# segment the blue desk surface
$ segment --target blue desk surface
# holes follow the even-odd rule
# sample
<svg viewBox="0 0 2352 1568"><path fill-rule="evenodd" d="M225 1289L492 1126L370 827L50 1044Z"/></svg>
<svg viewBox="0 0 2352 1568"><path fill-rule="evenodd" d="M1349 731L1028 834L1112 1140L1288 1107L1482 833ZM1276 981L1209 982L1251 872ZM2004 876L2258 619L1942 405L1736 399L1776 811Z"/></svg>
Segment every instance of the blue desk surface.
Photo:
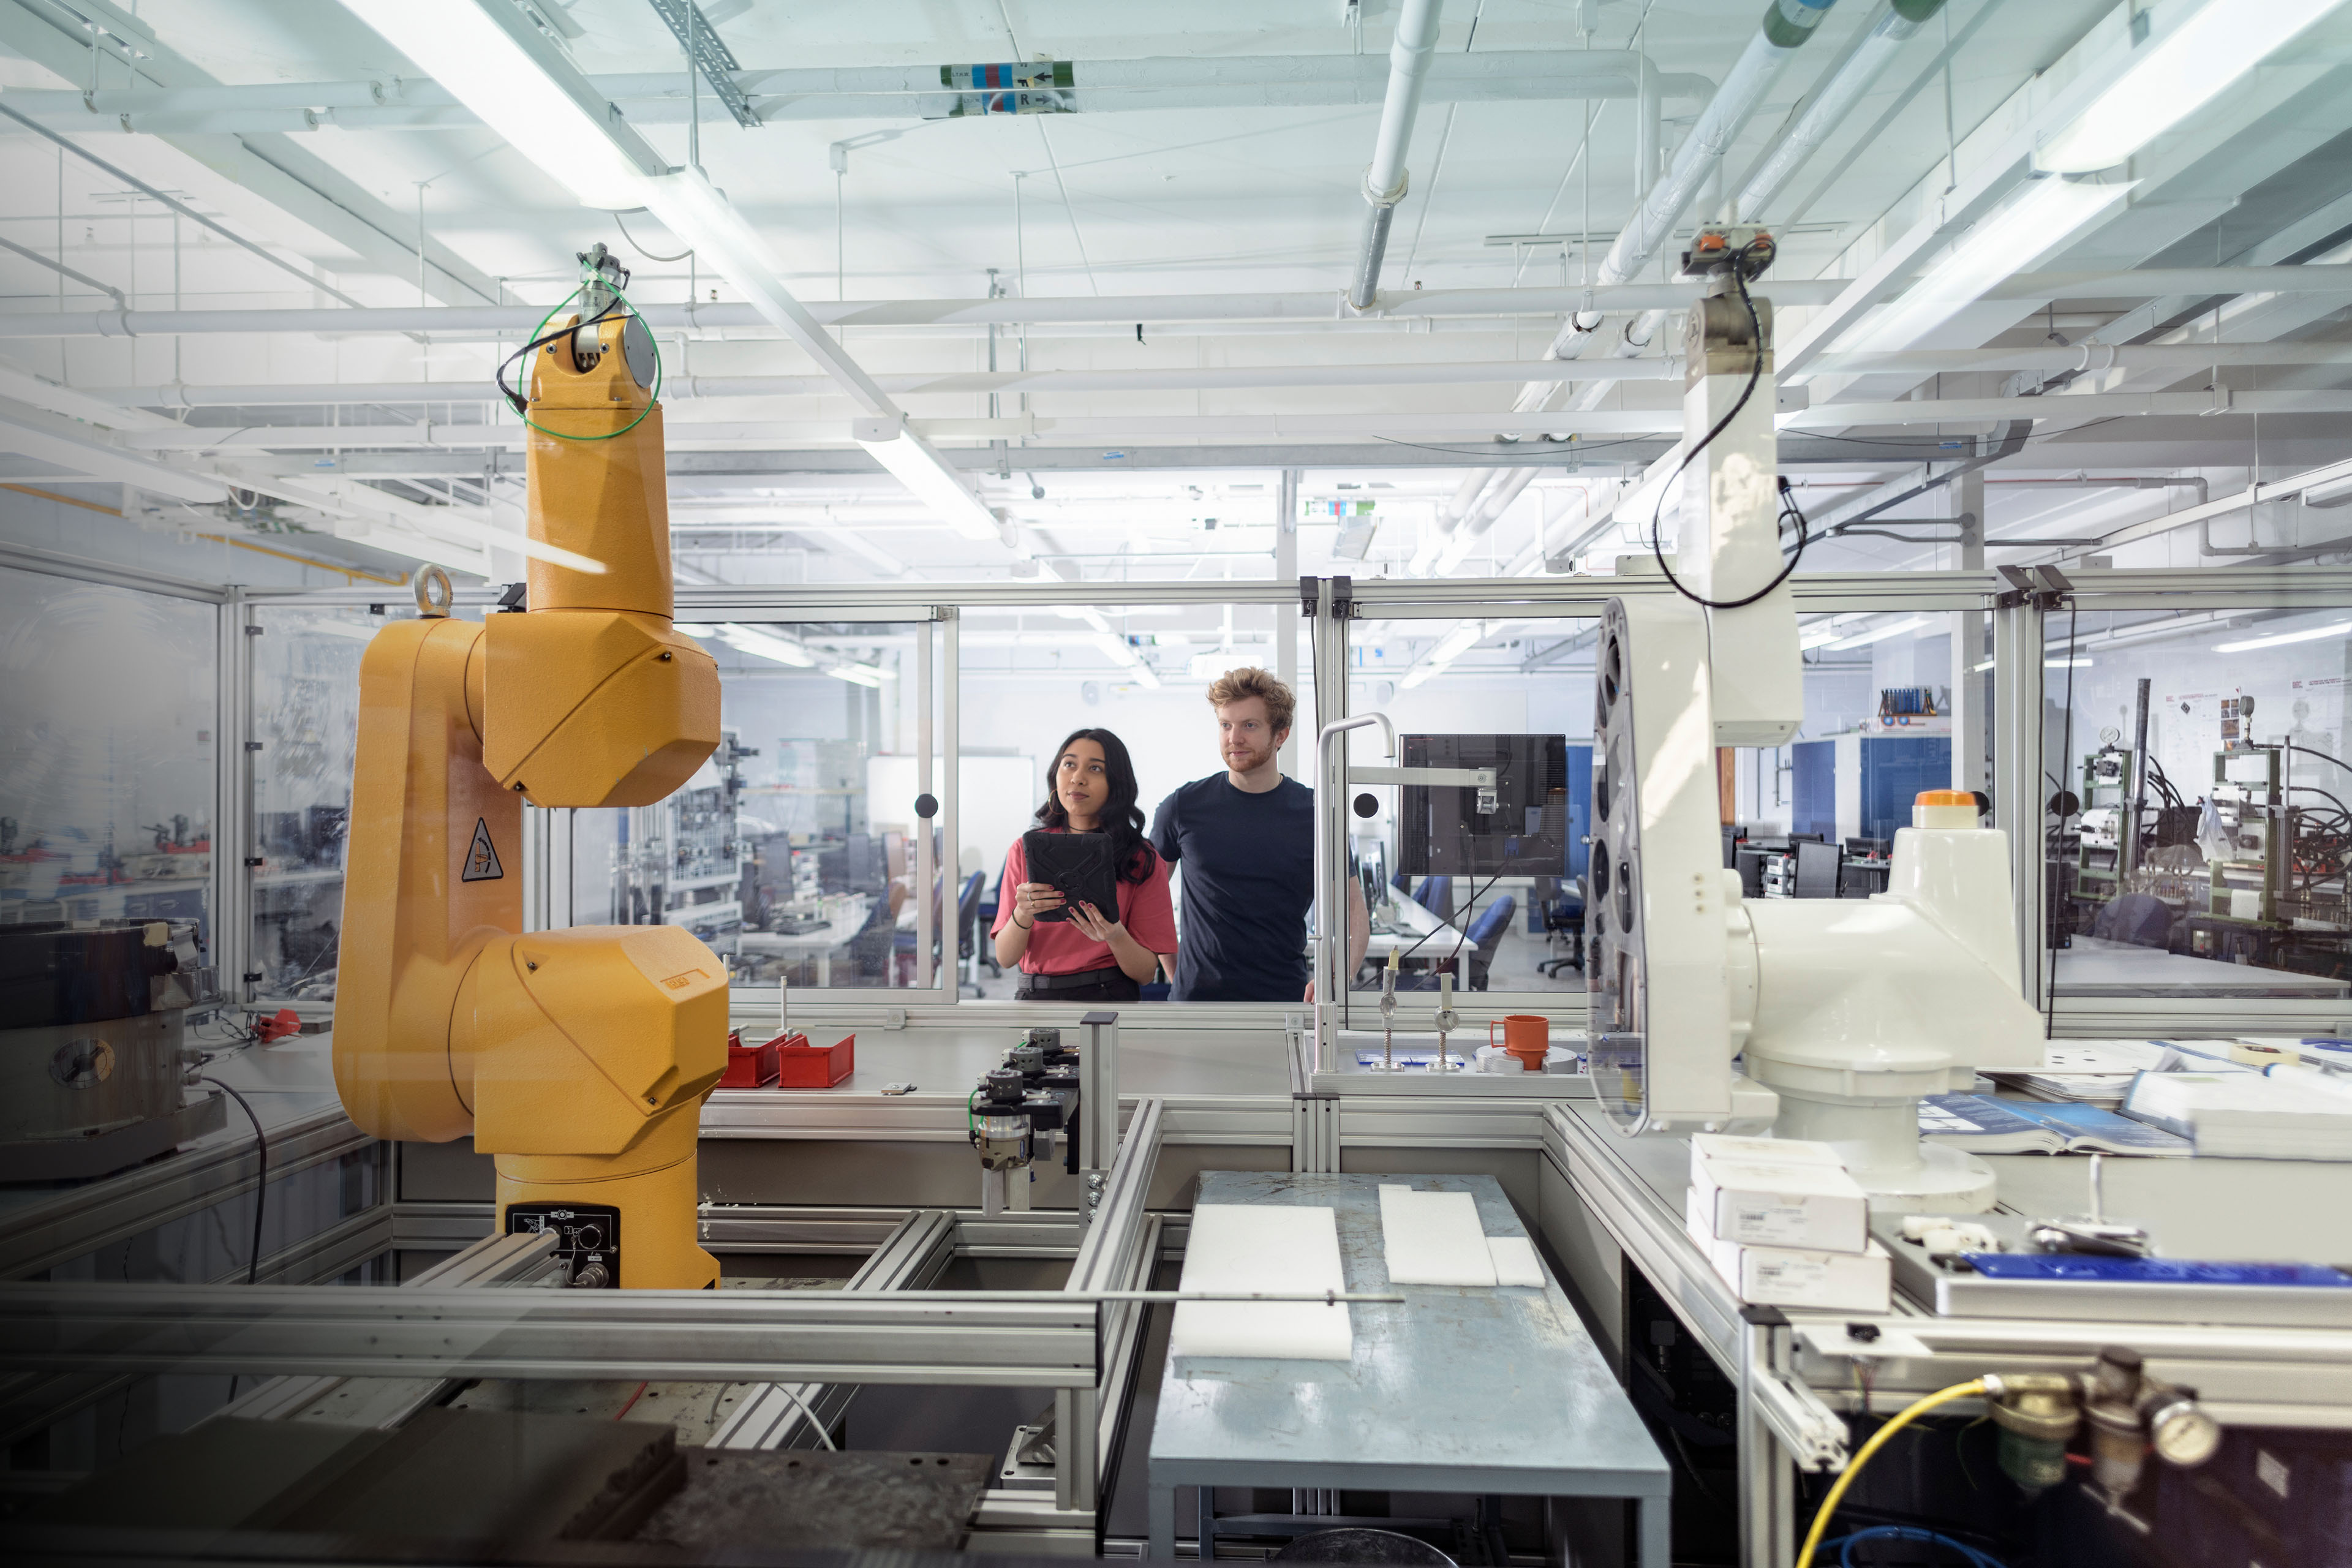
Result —
<svg viewBox="0 0 2352 1568"><path fill-rule="evenodd" d="M1165 1370L1149 1456L1151 1485L1294 1486L1423 1491L1664 1498L1670 1469L1557 1285L1539 1288L1400 1287L1404 1303L1351 1305L1354 1350L1349 1363L1171 1357ZM1384 1183L1475 1194L1486 1235L1527 1235L1496 1182L1486 1176L1203 1173L1198 1204L1276 1204L1334 1208L1348 1289L1388 1289L1377 1189Z"/></svg>

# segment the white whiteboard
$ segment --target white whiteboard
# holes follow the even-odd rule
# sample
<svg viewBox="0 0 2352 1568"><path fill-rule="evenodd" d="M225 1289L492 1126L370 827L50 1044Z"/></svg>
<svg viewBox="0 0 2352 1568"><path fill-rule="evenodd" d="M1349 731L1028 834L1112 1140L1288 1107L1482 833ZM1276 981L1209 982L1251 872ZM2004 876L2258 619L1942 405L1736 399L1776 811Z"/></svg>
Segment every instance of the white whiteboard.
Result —
<svg viewBox="0 0 2352 1568"><path fill-rule="evenodd" d="M965 755L959 767L959 877L980 869L993 888L1011 844L1034 823L1034 813L1045 795L1041 766L1033 757ZM918 794L915 757L885 754L867 760L866 797L869 832L891 826L911 830L917 821L912 805Z"/></svg>

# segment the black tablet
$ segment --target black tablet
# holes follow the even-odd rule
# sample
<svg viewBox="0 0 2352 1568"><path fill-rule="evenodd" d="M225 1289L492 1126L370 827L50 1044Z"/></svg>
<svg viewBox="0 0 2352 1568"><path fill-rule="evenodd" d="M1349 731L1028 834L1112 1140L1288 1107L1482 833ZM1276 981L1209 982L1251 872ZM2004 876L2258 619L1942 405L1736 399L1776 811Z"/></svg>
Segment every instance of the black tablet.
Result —
<svg viewBox="0 0 2352 1568"><path fill-rule="evenodd" d="M1023 842L1029 881L1052 884L1067 900L1063 906L1036 914L1036 920L1049 921L1067 921L1070 908L1080 902L1090 903L1106 920L1118 921L1116 874L1109 836L1100 832L1076 833L1035 829L1024 833Z"/></svg>

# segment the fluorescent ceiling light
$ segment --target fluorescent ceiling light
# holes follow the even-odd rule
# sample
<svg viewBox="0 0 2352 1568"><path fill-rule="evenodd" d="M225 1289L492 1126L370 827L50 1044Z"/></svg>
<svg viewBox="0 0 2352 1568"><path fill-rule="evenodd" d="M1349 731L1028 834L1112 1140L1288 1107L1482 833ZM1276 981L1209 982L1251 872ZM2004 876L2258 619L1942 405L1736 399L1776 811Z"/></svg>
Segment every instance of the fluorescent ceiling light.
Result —
<svg viewBox="0 0 2352 1568"><path fill-rule="evenodd" d="M1439 641L1424 658L1404 675L1400 684L1405 689L1413 689L1449 668L1453 662L1492 633L1517 623L1503 622L1490 623L1470 622L1459 626Z"/></svg>
<svg viewBox="0 0 2352 1568"><path fill-rule="evenodd" d="M1826 648L1832 651L1849 650L1908 635L1926 628L1931 624L1926 617L1916 616L1893 624L1871 628L1825 644Z"/></svg>
<svg viewBox="0 0 2352 1568"><path fill-rule="evenodd" d="M832 664L824 668L824 673L845 681L867 687L879 688L889 677L888 672L877 667L847 662Z"/></svg>
<svg viewBox="0 0 2352 1568"><path fill-rule="evenodd" d="M2036 151L2036 165L2056 173L2084 173L2120 165L2157 137L2172 129L2336 7L2341 0L2258 0L2253 5L2210 0L2156 43L2138 50L2138 58L2087 108Z"/></svg>
<svg viewBox="0 0 2352 1568"><path fill-rule="evenodd" d="M943 522L965 538L998 543L1003 538L997 519L945 464L937 452L919 436L905 426L902 420L859 420L853 428L859 445L895 476Z"/></svg>
<svg viewBox="0 0 2352 1568"><path fill-rule="evenodd" d="M1801 651L1820 647L1835 640L1842 635L1839 624L1841 617L1833 617L1807 626L1801 631L1800 645Z"/></svg>
<svg viewBox="0 0 2352 1568"><path fill-rule="evenodd" d="M1863 324L1857 336L1839 345L1843 349L1881 353L1911 346L1979 299L1999 281L2026 269L2064 244L2084 224L2127 194L2129 184L2097 184L2053 176L2032 181L1977 225L1936 266Z"/></svg>
<svg viewBox="0 0 2352 1568"><path fill-rule="evenodd" d="M2071 659L2045 659L2045 668L2093 668L2093 660L2088 657ZM1989 658L1970 667L1970 673L1982 673L1993 668L1995 661Z"/></svg>
<svg viewBox="0 0 2352 1568"><path fill-rule="evenodd" d="M568 85L558 80L546 58L527 46L489 7L499 5L520 29L533 26L509 0L344 0L345 7L381 35L533 164L569 188L583 205L610 210L644 205L646 171L615 142L614 129L595 107L584 77Z"/></svg>
<svg viewBox="0 0 2352 1568"><path fill-rule="evenodd" d="M816 657L799 642L751 627L731 623L712 626L676 623L676 629L701 640L718 640L737 650L793 668L814 668L818 663Z"/></svg>
<svg viewBox="0 0 2352 1568"><path fill-rule="evenodd" d="M1139 683L1150 689L1159 689L1161 684L1155 671L1124 638L1113 633L1100 631L1095 638L1096 644L1113 662L1125 668L1135 675Z"/></svg>
<svg viewBox="0 0 2352 1568"><path fill-rule="evenodd" d="M2302 630L2215 645L2212 651L2223 654L2261 649L2340 636L2352 632L2352 620Z"/></svg>

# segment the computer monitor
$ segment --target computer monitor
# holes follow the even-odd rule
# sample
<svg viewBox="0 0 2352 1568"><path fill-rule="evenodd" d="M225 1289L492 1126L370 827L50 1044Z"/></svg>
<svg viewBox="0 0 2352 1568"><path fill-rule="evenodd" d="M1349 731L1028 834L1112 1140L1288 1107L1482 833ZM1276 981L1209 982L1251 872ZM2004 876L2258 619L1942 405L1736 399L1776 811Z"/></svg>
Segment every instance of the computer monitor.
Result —
<svg viewBox="0 0 2352 1568"><path fill-rule="evenodd" d="M1808 839L1798 839L1791 844L1796 858L1796 875L1791 896L1798 899L1835 899L1838 895L1841 853L1837 847Z"/></svg>
<svg viewBox="0 0 2352 1568"><path fill-rule="evenodd" d="M1737 847L1745 837L1743 828L1734 824L1725 824L1721 826L1723 866L1726 869L1738 869Z"/></svg>
<svg viewBox="0 0 2352 1568"><path fill-rule="evenodd" d="M1479 735L1399 735L1399 760L1404 766L1496 770L1496 788L1486 794L1471 786L1406 784L1400 790L1398 865L1407 872L1438 876L1558 875L1566 860L1569 845L1569 779L1564 736L1502 733Z"/></svg>

